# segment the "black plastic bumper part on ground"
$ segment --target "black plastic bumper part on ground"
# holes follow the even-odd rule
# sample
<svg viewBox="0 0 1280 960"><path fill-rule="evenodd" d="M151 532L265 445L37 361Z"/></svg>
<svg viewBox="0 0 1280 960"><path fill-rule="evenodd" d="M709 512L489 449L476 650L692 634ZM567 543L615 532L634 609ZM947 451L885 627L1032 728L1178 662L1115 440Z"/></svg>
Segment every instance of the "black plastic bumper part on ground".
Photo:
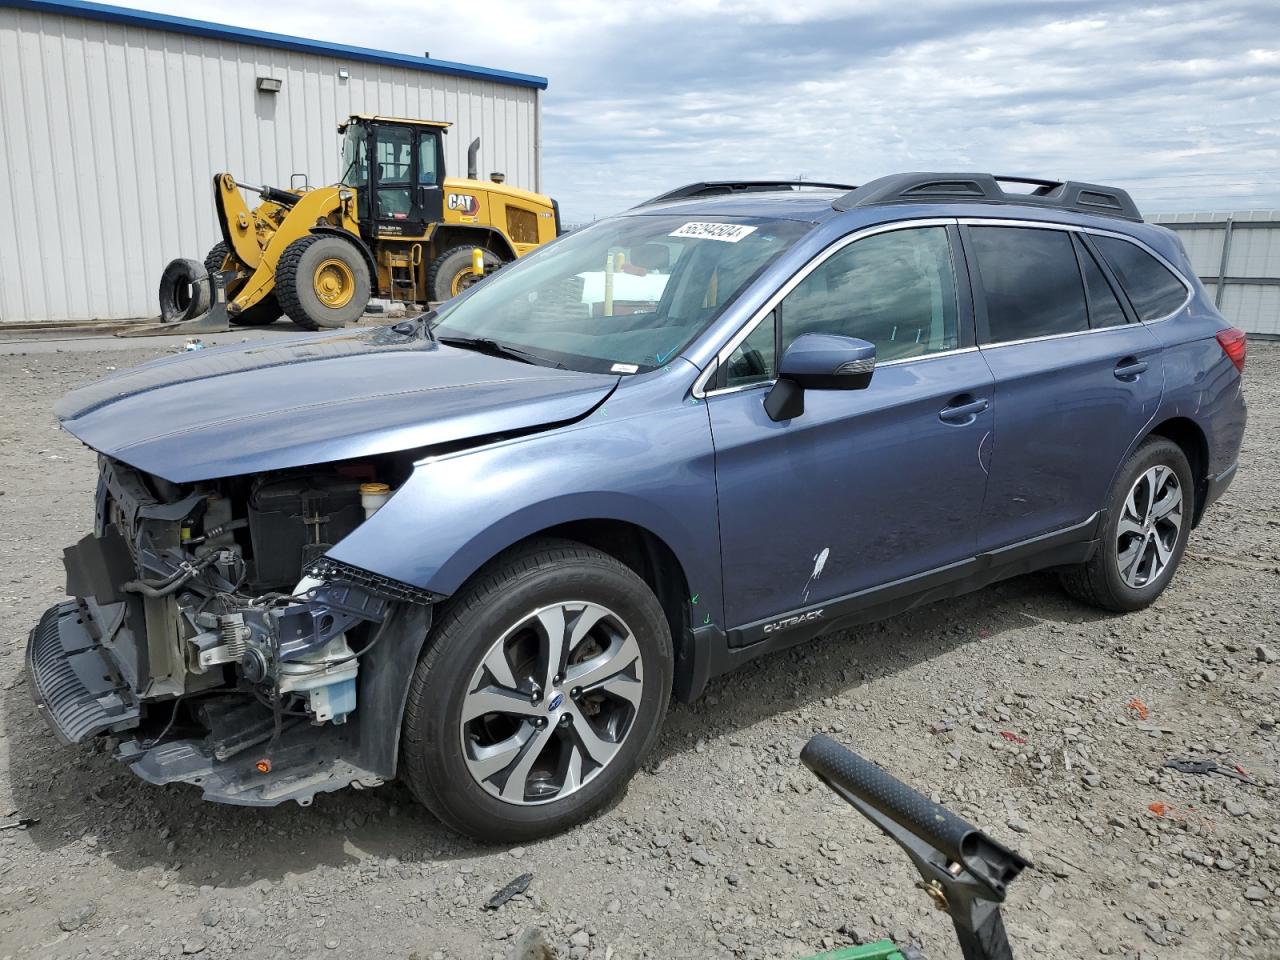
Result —
<svg viewBox="0 0 1280 960"><path fill-rule="evenodd" d="M71 600L50 607L31 632L27 652L27 667L36 706L63 743L79 743L103 732L123 730L137 725L139 706L100 642L102 628L94 619L89 607L82 601Z"/></svg>

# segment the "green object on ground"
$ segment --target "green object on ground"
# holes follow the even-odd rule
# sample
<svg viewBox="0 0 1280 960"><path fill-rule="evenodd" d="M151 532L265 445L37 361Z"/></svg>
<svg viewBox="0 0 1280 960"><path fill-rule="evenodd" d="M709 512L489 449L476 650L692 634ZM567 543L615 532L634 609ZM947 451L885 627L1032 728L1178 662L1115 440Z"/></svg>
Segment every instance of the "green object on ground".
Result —
<svg viewBox="0 0 1280 960"><path fill-rule="evenodd" d="M882 940L873 943L856 946L844 947L807 958L807 960L904 960L904 956L891 940Z"/></svg>

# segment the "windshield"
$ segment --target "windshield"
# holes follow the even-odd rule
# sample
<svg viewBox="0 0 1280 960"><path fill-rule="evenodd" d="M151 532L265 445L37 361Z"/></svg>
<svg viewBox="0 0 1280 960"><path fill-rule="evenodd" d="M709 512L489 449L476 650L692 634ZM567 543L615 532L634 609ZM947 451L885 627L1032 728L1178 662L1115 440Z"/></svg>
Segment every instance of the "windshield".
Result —
<svg viewBox="0 0 1280 960"><path fill-rule="evenodd" d="M433 327L440 338L485 339L569 368L597 372L633 373L663 365L680 352L758 273L812 226L808 223L736 217L640 216L609 219L568 235L499 271L459 302L445 307Z"/></svg>
<svg viewBox="0 0 1280 960"><path fill-rule="evenodd" d="M366 185L369 178L366 131L362 124L351 123L346 128L342 145L342 168L344 172L340 182L345 185L357 187Z"/></svg>

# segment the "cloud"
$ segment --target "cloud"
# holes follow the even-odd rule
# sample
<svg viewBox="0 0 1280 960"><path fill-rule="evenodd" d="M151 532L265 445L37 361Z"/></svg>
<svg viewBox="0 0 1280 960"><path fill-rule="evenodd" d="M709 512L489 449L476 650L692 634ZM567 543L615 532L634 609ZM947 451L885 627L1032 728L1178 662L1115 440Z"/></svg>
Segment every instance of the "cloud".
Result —
<svg viewBox="0 0 1280 960"><path fill-rule="evenodd" d="M683 182L730 177L805 177L858 183L887 172L910 169L973 170L1109 182L1128 187L1145 211L1280 207L1280 8L1273 3L1186 2L1154 5L1084 2L868 2L744 0L732 3L656 0L640 5L491 0L480 26L458 18L456 5L395 0L316 0L303 11L226 0L218 15L229 23L544 74L551 82L544 98L544 188L559 198L567 221L606 215ZM182 13L177 0L143 0L146 8Z"/></svg>

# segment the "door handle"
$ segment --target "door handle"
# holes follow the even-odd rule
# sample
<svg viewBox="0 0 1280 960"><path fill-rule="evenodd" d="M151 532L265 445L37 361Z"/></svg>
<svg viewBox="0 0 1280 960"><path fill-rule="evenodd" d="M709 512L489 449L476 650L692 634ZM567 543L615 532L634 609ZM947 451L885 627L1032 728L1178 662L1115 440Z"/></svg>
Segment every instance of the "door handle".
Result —
<svg viewBox="0 0 1280 960"><path fill-rule="evenodd" d="M939 413L939 419L944 422L961 425L971 423L977 415L988 408L990 402L985 398L979 398L975 399L962 396L955 399Z"/></svg>
<svg viewBox="0 0 1280 960"><path fill-rule="evenodd" d="M1141 373L1148 371L1148 362L1132 357L1127 357L1118 362L1114 371L1115 378L1126 381L1135 381Z"/></svg>

